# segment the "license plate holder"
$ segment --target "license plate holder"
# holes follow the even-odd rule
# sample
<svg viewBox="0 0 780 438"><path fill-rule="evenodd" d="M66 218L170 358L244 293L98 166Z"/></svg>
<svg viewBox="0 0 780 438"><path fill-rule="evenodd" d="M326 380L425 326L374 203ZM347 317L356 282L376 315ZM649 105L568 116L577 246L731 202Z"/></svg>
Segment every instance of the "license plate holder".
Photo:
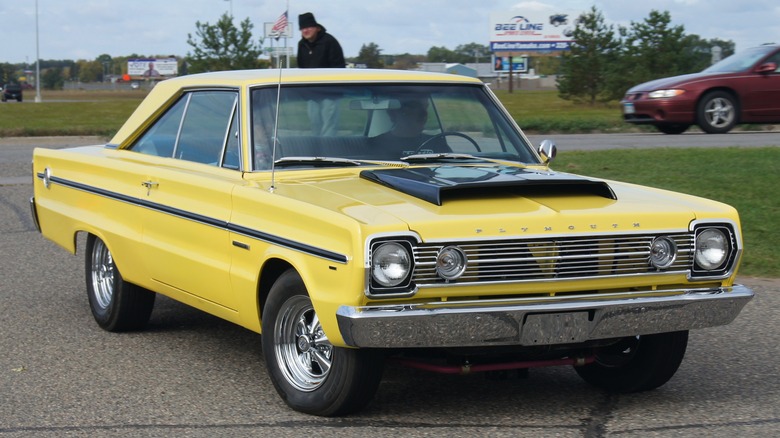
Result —
<svg viewBox="0 0 780 438"><path fill-rule="evenodd" d="M521 339L522 345L542 345L576 343L583 342L587 340L589 336L591 325L591 319L588 311L581 311L579 312L551 313L533 314L527 315L523 324Z"/></svg>
<svg viewBox="0 0 780 438"><path fill-rule="evenodd" d="M635 107L633 103L629 102L623 104L623 110L624 114L628 115L632 115L635 114Z"/></svg>

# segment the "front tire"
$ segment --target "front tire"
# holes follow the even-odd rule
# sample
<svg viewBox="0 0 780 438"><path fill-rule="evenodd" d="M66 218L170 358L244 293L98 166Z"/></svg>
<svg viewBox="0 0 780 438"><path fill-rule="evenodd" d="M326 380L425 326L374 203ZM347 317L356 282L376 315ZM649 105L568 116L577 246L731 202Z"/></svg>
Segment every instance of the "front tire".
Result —
<svg viewBox="0 0 780 438"><path fill-rule="evenodd" d="M686 124L660 124L655 126L659 131L665 134L675 135L684 133L688 129L690 125Z"/></svg>
<svg viewBox="0 0 780 438"><path fill-rule="evenodd" d="M324 416L337 416L357 412L367 404L375 394L382 376L384 360L380 351L333 347L323 331L304 284L298 273L293 270L287 270L272 287L262 315L262 348L269 376L281 398L294 410L309 414Z"/></svg>
<svg viewBox="0 0 780 438"><path fill-rule="evenodd" d="M699 103L697 110L697 115L698 123L702 130L708 133L727 133L736 125L738 117L738 108L734 97L729 93L722 91L714 91L705 95Z"/></svg>
<svg viewBox="0 0 780 438"><path fill-rule="evenodd" d="M681 364L687 347L688 331L675 332L647 335L626 338L615 344L597 352L595 362L574 368L583 380L606 391L616 393L627 393L651 390L661 386L671 379Z"/></svg>
<svg viewBox="0 0 780 438"><path fill-rule="evenodd" d="M94 319L101 328L113 332L139 330L144 328L148 322L154 305L156 294L148 290L124 281L121 274L115 264L111 253L103 241L94 235L90 235L87 239L86 247L85 266L86 285L89 303Z"/></svg>

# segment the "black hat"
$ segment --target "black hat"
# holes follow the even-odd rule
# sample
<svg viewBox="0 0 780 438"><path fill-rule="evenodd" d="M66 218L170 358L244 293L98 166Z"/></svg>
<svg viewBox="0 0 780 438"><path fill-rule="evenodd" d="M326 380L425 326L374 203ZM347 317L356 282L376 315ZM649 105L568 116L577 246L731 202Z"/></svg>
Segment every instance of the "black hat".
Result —
<svg viewBox="0 0 780 438"><path fill-rule="evenodd" d="M299 15L299 29L310 27L319 27L325 30L323 26L316 22L316 20L313 14L309 12Z"/></svg>

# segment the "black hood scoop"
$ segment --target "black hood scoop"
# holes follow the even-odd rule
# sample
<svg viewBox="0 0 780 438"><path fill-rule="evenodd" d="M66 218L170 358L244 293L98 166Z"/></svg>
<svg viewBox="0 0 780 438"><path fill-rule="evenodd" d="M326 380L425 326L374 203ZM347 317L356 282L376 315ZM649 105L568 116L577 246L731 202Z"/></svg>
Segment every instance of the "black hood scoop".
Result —
<svg viewBox="0 0 780 438"><path fill-rule="evenodd" d="M440 206L446 198L478 197L493 193L509 192L525 196L538 195L582 195L597 196L615 200L615 194L606 182L573 175L548 171L540 171L508 166L486 166L482 167L460 166L441 166L437 167L399 168L361 171L361 177L381 184L396 190Z"/></svg>

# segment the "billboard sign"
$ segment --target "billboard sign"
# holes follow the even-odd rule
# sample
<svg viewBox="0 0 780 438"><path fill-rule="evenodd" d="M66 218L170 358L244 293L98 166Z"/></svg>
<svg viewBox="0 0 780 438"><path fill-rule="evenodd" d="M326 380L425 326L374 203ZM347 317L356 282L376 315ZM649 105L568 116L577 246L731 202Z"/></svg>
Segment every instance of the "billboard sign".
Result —
<svg viewBox="0 0 780 438"><path fill-rule="evenodd" d="M142 59L128 59L128 75L132 77L147 77L151 78L158 77L163 77L176 76L178 73L178 61L174 58L146 58Z"/></svg>
<svg viewBox="0 0 780 438"><path fill-rule="evenodd" d="M577 15L563 12L558 12L548 15L538 13L524 14L510 12L508 13L491 13L490 28L490 47L493 52L552 52L569 50L573 41L572 34L575 25L574 20Z"/></svg>
<svg viewBox="0 0 780 438"><path fill-rule="evenodd" d="M502 56L494 55L493 60L493 71L497 73L510 73L510 56ZM511 73L527 73L528 69L528 57L524 56L511 57L512 64Z"/></svg>

